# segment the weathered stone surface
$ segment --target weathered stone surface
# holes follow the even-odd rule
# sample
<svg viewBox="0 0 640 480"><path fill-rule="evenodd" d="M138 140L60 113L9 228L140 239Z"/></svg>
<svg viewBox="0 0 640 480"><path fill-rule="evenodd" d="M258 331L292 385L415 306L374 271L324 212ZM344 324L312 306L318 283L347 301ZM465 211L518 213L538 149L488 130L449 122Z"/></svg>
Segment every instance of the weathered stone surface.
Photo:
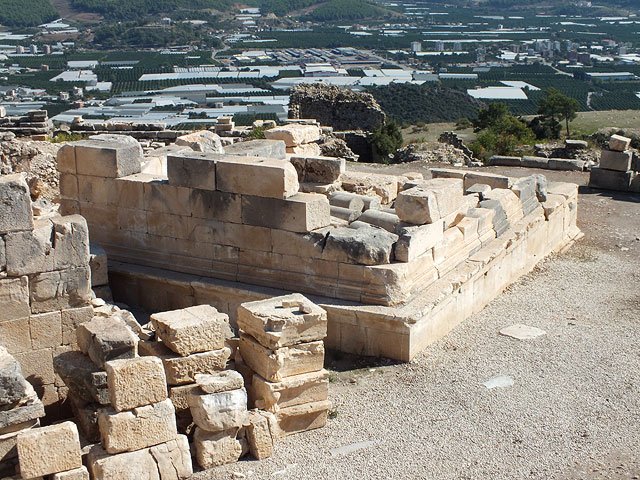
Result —
<svg viewBox="0 0 640 480"><path fill-rule="evenodd" d="M201 305L178 310L151 314L151 322L155 329L158 336L168 348L182 356L224 348L226 340L232 336L228 315L219 312L213 307L209 305Z"/></svg>
<svg viewBox="0 0 640 480"><path fill-rule="evenodd" d="M225 152L227 155L252 156L272 158L285 160L287 156L285 143L281 140L257 139L258 140L253 140L234 143L225 147Z"/></svg>
<svg viewBox="0 0 640 480"><path fill-rule="evenodd" d="M166 347L161 342L145 341L140 341L139 346L140 354L147 356L157 356L162 360L168 384L173 386L194 383L196 374L211 374L224 369L232 351L227 347L217 350L194 354L184 357L177 355Z"/></svg>
<svg viewBox="0 0 640 480"><path fill-rule="evenodd" d="M106 451L113 454L128 451L133 451L155 445L175 439L177 432L175 410L171 401L167 399L161 402L136 408L130 411L118 412L108 409L103 410L99 415L98 422L103 445Z"/></svg>
<svg viewBox="0 0 640 480"><path fill-rule="evenodd" d="M299 181L304 182L332 183L340 179L340 177L346 170L346 161L341 158L325 157L319 156L315 157L303 156L293 156L289 159L296 169L298 173Z"/></svg>
<svg viewBox="0 0 640 480"><path fill-rule="evenodd" d="M81 351L89 356L96 365L103 367L105 362L112 360L134 358L137 353L137 347L138 339L135 335L122 319L114 317L95 317L89 322L79 325L76 331L77 335L78 345Z"/></svg>
<svg viewBox="0 0 640 480"><path fill-rule="evenodd" d="M392 260L393 246L398 239L397 235L378 228L368 228L352 229L343 227L331 230L327 238L322 258L326 260L365 265L371 265L388 264Z"/></svg>
<svg viewBox="0 0 640 480"><path fill-rule="evenodd" d="M170 185L180 186L212 191L216 190L216 174L215 157L207 153L182 153L180 154L167 156L167 174Z"/></svg>
<svg viewBox="0 0 640 480"><path fill-rule="evenodd" d="M487 164L493 166L521 166L522 158L514 156L507 156L493 155L489 160Z"/></svg>
<svg viewBox="0 0 640 480"><path fill-rule="evenodd" d="M254 338L262 345L270 349L318 340L322 340L327 334L327 315L325 311L300 294L291 294L286 296L274 297L264 300L244 303L239 306L237 314L237 322L240 329Z"/></svg>
<svg viewBox="0 0 640 480"><path fill-rule="evenodd" d="M268 381L277 382L286 377L322 370L324 363L324 345L322 341L310 342L271 350L262 346L249 335L241 334L239 350L243 360L249 367Z"/></svg>
<svg viewBox="0 0 640 480"><path fill-rule="evenodd" d="M473 185L478 183L488 185L492 188L510 188L511 184L510 178L502 175L481 172L469 171L464 175L464 188L465 190Z"/></svg>
<svg viewBox="0 0 640 480"><path fill-rule="evenodd" d="M356 194L349 192L345 192L339 191L337 192L332 192L329 196L329 201L332 206L344 208L357 212L362 212L365 208L365 201L364 203L365 196Z"/></svg>
<svg viewBox="0 0 640 480"><path fill-rule="evenodd" d="M24 377L19 363L6 349L0 345L0 410L9 410L19 405L28 399L28 394L33 390Z"/></svg>
<svg viewBox="0 0 640 480"><path fill-rule="evenodd" d="M299 191L297 172L291 163L285 160L272 159L259 157L245 157L223 156L216 162L217 189L224 192L251 195L262 197L284 199L294 195ZM251 181L247 181L250 177Z"/></svg>
<svg viewBox="0 0 640 480"><path fill-rule="evenodd" d="M86 467L82 466L75 469L53 474L50 480L89 480L89 473Z"/></svg>
<svg viewBox="0 0 640 480"><path fill-rule="evenodd" d="M181 136L176 139L176 145L181 146L189 147L197 152L214 153L221 154L225 153L220 137L213 132L206 130L202 130Z"/></svg>
<svg viewBox="0 0 640 480"><path fill-rule="evenodd" d="M27 317L31 314L29 295L29 280L27 276L23 276L18 278L0 278L0 305L2 305L3 313L0 322L19 319Z"/></svg>
<svg viewBox="0 0 640 480"><path fill-rule="evenodd" d="M524 156L522 159L522 166L529 168L539 168L544 169L548 168L548 158L544 157Z"/></svg>
<svg viewBox="0 0 640 480"><path fill-rule="evenodd" d="M330 209L330 213L332 221L332 225L350 224L356 221L361 216L361 212L357 210L352 210L343 207L331 206Z"/></svg>
<svg viewBox="0 0 640 480"><path fill-rule="evenodd" d="M104 364L106 372L111 406L118 412L131 409L145 405L160 402L167 398L166 378L161 360L154 357L139 357L131 359L112 360Z"/></svg>
<svg viewBox="0 0 640 480"><path fill-rule="evenodd" d="M100 443L100 434L98 424L98 414L105 406L95 403L89 403L70 394L67 398L73 415L74 420L77 425L82 438L87 441L93 443Z"/></svg>
<svg viewBox="0 0 640 480"><path fill-rule="evenodd" d="M583 140L582 140L565 139L565 146L567 149L574 150L583 150L588 148L588 142Z"/></svg>
<svg viewBox="0 0 640 480"><path fill-rule="evenodd" d="M604 169L625 172L631 169L632 155L632 151L621 151L603 150L600 157L599 168Z"/></svg>
<svg viewBox="0 0 640 480"><path fill-rule="evenodd" d="M78 351L70 351L59 354L54 359L54 369L57 375L61 377L67 387L73 396L87 403L97 403L103 405L108 405L110 400L107 384L107 373L101 370L91 361L89 357Z"/></svg>
<svg viewBox="0 0 640 480"><path fill-rule="evenodd" d="M0 411L0 429L4 429L19 424L35 420L45 416L44 405L38 398L32 387L28 396L28 400L24 401L21 405L6 411Z"/></svg>
<svg viewBox="0 0 640 480"><path fill-rule="evenodd" d="M304 233L328 226L330 222L330 206L327 198L323 195L311 193L299 193L284 200L245 195L242 196L242 223L251 225L295 232Z"/></svg>
<svg viewBox="0 0 640 480"><path fill-rule="evenodd" d="M191 392L188 398L188 402L195 424L204 430L211 432L217 432L241 427L245 421L247 413L247 393L243 386L239 389L217 393L205 394L194 391Z"/></svg>
<svg viewBox="0 0 640 480"><path fill-rule="evenodd" d="M151 447L148 451L156 462L160 480L179 480L189 478L193 473L193 468L188 438L183 435L178 435L176 439Z"/></svg>
<svg viewBox="0 0 640 480"><path fill-rule="evenodd" d="M609 144L609 149L612 151L623 152L629 149L631 143L631 139L620 135L615 134L610 137Z"/></svg>
<svg viewBox="0 0 640 480"><path fill-rule="evenodd" d="M31 313L42 313L71 308L86 306L91 298L90 271L88 266L40 273L29 278Z"/></svg>
<svg viewBox="0 0 640 480"><path fill-rule="evenodd" d="M232 429L231 431L214 433L208 432L200 428L196 428L193 441L196 452L196 459L198 463L203 469L207 469L226 464L237 462L241 456L243 451L242 443L236 437L237 433L237 429Z"/></svg>
<svg viewBox="0 0 640 480"><path fill-rule="evenodd" d="M92 287L108 285L108 276L107 255L105 250L99 244L91 243L90 247L89 264L91 272L91 285Z"/></svg>
<svg viewBox="0 0 640 480"><path fill-rule="evenodd" d="M235 390L243 388L244 384L244 380L241 374L234 370L224 370L226 371L217 372L213 374L196 374L195 379L196 383L202 391L209 394L218 393Z"/></svg>
<svg viewBox="0 0 640 480"><path fill-rule="evenodd" d="M254 375L252 385L254 393L256 407L266 411L275 412L280 409L302 404L327 400L328 396L328 373L325 369L320 371L308 373L287 377L278 382L269 382L258 375Z"/></svg>
<svg viewBox="0 0 640 480"><path fill-rule="evenodd" d="M320 139L321 132L319 127L312 125L290 124L269 129L264 131L266 139L275 140L280 140L284 141L287 147L293 147L317 141Z"/></svg>
<svg viewBox="0 0 640 480"><path fill-rule="evenodd" d="M281 409L275 414L278 421L278 425L281 431L284 435L288 435L319 428L325 426L328 414L328 411L331 407L331 401L325 401L308 403Z"/></svg>
<svg viewBox="0 0 640 480"><path fill-rule="evenodd" d="M628 191L635 174L631 171L624 172L593 167L590 174L589 185L590 187L608 190L624 191Z"/></svg>
<svg viewBox="0 0 640 480"><path fill-rule="evenodd" d="M309 143L291 147L286 147L286 153L289 155L301 156L314 157L321 156L322 152L319 143Z"/></svg>
<svg viewBox="0 0 640 480"><path fill-rule="evenodd" d="M0 176L0 234L33 229L33 212L32 208L29 188L26 181L26 175L23 173L13 174Z"/></svg>
<svg viewBox="0 0 640 480"><path fill-rule="evenodd" d="M113 178L123 177L141 172L141 163L143 158L141 146L134 138L122 135L102 134L93 136L88 139L73 143L75 150L76 170L78 175L84 175Z"/></svg>
<svg viewBox="0 0 640 480"><path fill-rule="evenodd" d="M148 449L144 449L132 452L121 453L116 455L110 455L99 445L94 445L89 452L87 459L88 465L94 480L161 480L159 474L156 462Z"/></svg>
<svg viewBox="0 0 640 480"><path fill-rule="evenodd" d="M568 171L584 171L585 161L581 160L574 159L550 158L547 165L549 169L553 170Z"/></svg>
<svg viewBox="0 0 640 480"><path fill-rule="evenodd" d="M434 222L456 211L463 202L463 180L442 178L425 181L422 185L400 192L395 203L395 209L400 219L405 222L419 225Z"/></svg>
<svg viewBox="0 0 640 480"><path fill-rule="evenodd" d="M270 430L269 419L258 411L249 411L246 426L246 436L250 452L253 457L258 460L271 457L273 453L273 437Z"/></svg>
<svg viewBox="0 0 640 480"><path fill-rule="evenodd" d="M359 221L367 223L371 225L379 227L392 233L395 233L400 221L399 217L395 213L379 210L370 209L362 213L358 219Z"/></svg>
<svg viewBox="0 0 640 480"><path fill-rule="evenodd" d="M395 248L395 256L396 260L404 262L410 262L430 251L442 238L444 230L444 223L441 219L432 223L419 226L413 226L403 227L398 230L399 238Z"/></svg>
<svg viewBox="0 0 640 480"><path fill-rule="evenodd" d="M19 435L17 439L17 445L21 476L25 478L32 478L78 468L82 466L79 436L76 425L70 421L45 427L27 430Z"/></svg>

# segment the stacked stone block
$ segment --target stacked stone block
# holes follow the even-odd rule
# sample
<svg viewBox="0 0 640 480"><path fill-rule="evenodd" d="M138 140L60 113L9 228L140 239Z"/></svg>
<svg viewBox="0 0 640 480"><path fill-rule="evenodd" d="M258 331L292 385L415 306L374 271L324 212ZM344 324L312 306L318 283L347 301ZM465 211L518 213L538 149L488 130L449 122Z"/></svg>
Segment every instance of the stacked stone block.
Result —
<svg viewBox="0 0 640 480"><path fill-rule="evenodd" d="M321 136L321 130L317 125L299 124L289 124L265 130L265 138L272 140L281 140L285 142L287 153L293 155L302 155L310 157L316 157L321 155L321 151L319 146L316 142L320 140Z"/></svg>
<svg viewBox="0 0 640 480"><path fill-rule="evenodd" d="M227 135L231 135L235 128L235 124L233 121L233 117L218 117L217 122L214 128L216 134L223 136Z"/></svg>
<svg viewBox="0 0 640 480"><path fill-rule="evenodd" d="M638 163L634 161L634 153L630 147L631 139L618 135L612 135L610 139L608 149L603 149L598 167L592 168L589 182L589 186L609 190L624 191L640 193L640 175L638 171Z"/></svg>
<svg viewBox="0 0 640 480"><path fill-rule="evenodd" d="M18 461L17 441L20 434L39 426L39 419L45 415L44 407L30 383L24 377L19 363L5 348L0 346L0 478L15 474Z"/></svg>
<svg viewBox="0 0 640 480"><path fill-rule="evenodd" d="M236 359L236 365L241 364L255 407L274 413L281 434L288 435L324 426L331 404L328 398L328 377L324 368L324 339L327 333L327 315L325 311L298 293L260 301L244 303L238 308L238 325L241 330L240 336L239 355Z"/></svg>
<svg viewBox="0 0 640 480"><path fill-rule="evenodd" d="M57 403L67 395L64 386L53 370L53 357L74 347L76 325L91 318L91 277L89 263L89 250L88 229L86 221L78 215L62 216L56 215L34 216L30 193L24 174L0 175L0 312L0 342L21 364L23 373L32 384L45 406Z"/></svg>

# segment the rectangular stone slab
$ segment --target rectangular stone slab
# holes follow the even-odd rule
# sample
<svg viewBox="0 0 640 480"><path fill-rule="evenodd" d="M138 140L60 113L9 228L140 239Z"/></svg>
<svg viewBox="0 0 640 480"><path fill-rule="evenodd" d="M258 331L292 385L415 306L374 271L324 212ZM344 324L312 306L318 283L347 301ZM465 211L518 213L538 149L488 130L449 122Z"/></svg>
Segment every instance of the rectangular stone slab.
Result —
<svg viewBox="0 0 640 480"><path fill-rule="evenodd" d="M239 328L253 337L263 346L272 350L280 347L324 339L327 332L327 316L325 311L299 293L241 304L238 308L237 321Z"/></svg>
<svg viewBox="0 0 640 480"><path fill-rule="evenodd" d="M328 412L331 407L331 401L325 401L309 403L290 407L280 410L275 414L281 431L285 435L289 435L319 428L324 427L328 416Z"/></svg>
<svg viewBox="0 0 640 480"><path fill-rule="evenodd" d="M608 150L603 150L600 159L599 168L604 169L625 172L631 169L632 155L632 151L624 151L624 152Z"/></svg>
<svg viewBox="0 0 640 480"><path fill-rule="evenodd" d="M24 173L13 174L0 176L0 234L17 231L30 230L33 228L33 214L29 188L26 182L26 177Z"/></svg>
<svg viewBox="0 0 640 480"><path fill-rule="evenodd" d="M216 163L217 190L225 192L252 195L262 197L284 199L295 195L299 190L299 186L297 172L291 163L285 160L272 159L260 157L245 157L223 156Z"/></svg>
<svg viewBox="0 0 640 480"><path fill-rule="evenodd" d="M331 217L329 201L324 195L309 193L299 193L286 199L275 199L246 195L242 195L242 223L246 224L296 232L304 233L328 226L331 221Z"/></svg>
<svg viewBox="0 0 640 480"><path fill-rule="evenodd" d="M30 429L17 437L17 447L20 464L20 471L23 478L33 478L74 469L82 467L82 461L79 436L76 425L72 422L66 422L45 427Z"/></svg>
<svg viewBox="0 0 640 480"><path fill-rule="evenodd" d="M281 409L306 403L328 400L328 392L329 376L326 370L287 377L279 382L269 382L258 375L254 375L252 384L254 393L256 407L268 411L275 412Z"/></svg>
<svg viewBox="0 0 640 480"><path fill-rule="evenodd" d="M164 370L161 360L155 357L139 357L131 359L114 360L105 363L110 401L111 405L116 411L120 412L165 400L168 395Z"/></svg>
<svg viewBox="0 0 640 480"><path fill-rule="evenodd" d="M209 190L216 190L216 176L215 157L207 153L183 153L167 156L167 174L170 186L172 185Z"/></svg>
<svg viewBox="0 0 640 480"><path fill-rule="evenodd" d="M187 399L193 418L195 424L199 427L210 432L217 432L242 427L246 419L247 413L247 391L243 388L234 390L210 394L195 390L191 391Z"/></svg>
<svg viewBox="0 0 640 480"><path fill-rule="evenodd" d="M109 405L109 393L107 385L107 374L96 366L87 355L77 351L69 351L56 356L53 363L55 372L64 381L65 385L73 396L88 403L97 403L103 405Z"/></svg>

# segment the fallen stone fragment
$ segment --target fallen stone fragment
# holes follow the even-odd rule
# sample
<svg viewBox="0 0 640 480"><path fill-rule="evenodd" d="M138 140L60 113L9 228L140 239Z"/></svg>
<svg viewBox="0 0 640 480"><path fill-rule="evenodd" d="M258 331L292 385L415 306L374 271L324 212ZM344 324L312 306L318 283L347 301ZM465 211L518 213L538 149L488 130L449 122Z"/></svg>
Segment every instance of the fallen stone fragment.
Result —
<svg viewBox="0 0 640 480"><path fill-rule="evenodd" d="M105 362L112 360L128 358L134 358L137 353L137 347L138 339L121 318L109 317L94 317L91 321L78 325L76 332L78 341L78 345L81 351L89 356L94 363L100 367L103 367Z"/></svg>
<svg viewBox="0 0 640 480"><path fill-rule="evenodd" d="M4 347L0 346L0 410L8 410L18 405L26 399L30 390L31 392L31 387L24 377L19 363Z"/></svg>
<svg viewBox="0 0 640 480"><path fill-rule="evenodd" d="M335 448L330 450L330 454L334 457L348 455L348 454L374 446L380 443L379 441L363 441L350 444Z"/></svg>
<svg viewBox="0 0 640 480"><path fill-rule="evenodd" d="M496 388L507 388L513 386L514 380L510 377L506 375L497 375L487 380L483 384L486 388L490 390Z"/></svg>
<svg viewBox="0 0 640 480"><path fill-rule="evenodd" d="M76 425L72 422L65 422L46 427L31 429L19 435L17 439L17 447L21 473L22 477L28 479L79 468L82 466L79 436Z"/></svg>
<svg viewBox="0 0 640 480"><path fill-rule="evenodd" d="M195 374L195 380L198 386L206 393L219 393L239 389L244 386L244 381L241 374L234 370L228 370L210 374Z"/></svg>
<svg viewBox="0 0 640 480"><path fill-rule="evenodd" d="M249 449L251 454L255 459L260 460L272 456L273 452L273 437L270 428L269 420L266 415L272 415L265 412L254 411L250 411L247 418L248 422L245 427Z"/></svg>
<svg viewBox="0 0 640 480"><path fill-rule="evenodd" d="M543 330L536 327L533 327L522 324L517 324L501 329L499 333L502 335L507 336L521 340L526 340L533 339L546 334L546 331Z"/></svg>
<svg viewBox="0 0 640 480"><path fill-rule="evenodd" d="M209 469L221 465L237 462L243 453L243 442L237 438L237 428L230 431L225 431L214 433L208 432L200 428L196 428L193 441L196 452L196 459L199 465L204 469Z"/></svg>
<svg viewBox="0 0 640 480"><path fill-rule="evenodd" d="M247 393L243 386L242 388L230 391L210 394L202 394L195 391L191 391L187 399L195 424L199 427L210 432L217 432L242 427L246 419L247 411Z"/></svg>

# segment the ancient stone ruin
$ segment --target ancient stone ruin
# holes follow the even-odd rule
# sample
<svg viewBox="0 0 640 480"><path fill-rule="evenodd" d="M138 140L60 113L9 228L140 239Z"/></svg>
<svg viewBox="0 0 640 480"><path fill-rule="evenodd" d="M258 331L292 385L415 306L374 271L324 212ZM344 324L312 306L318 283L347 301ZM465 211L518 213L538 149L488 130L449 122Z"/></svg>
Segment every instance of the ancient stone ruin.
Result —
<svg viewBox="0 0 640 480"><path fill-rule="evenodd" d="M640 159L630 147L631 139L615 134L610 137L608 148L602 150L599 165L591 170L589 186L602 189L640 193Z"/></svg>

